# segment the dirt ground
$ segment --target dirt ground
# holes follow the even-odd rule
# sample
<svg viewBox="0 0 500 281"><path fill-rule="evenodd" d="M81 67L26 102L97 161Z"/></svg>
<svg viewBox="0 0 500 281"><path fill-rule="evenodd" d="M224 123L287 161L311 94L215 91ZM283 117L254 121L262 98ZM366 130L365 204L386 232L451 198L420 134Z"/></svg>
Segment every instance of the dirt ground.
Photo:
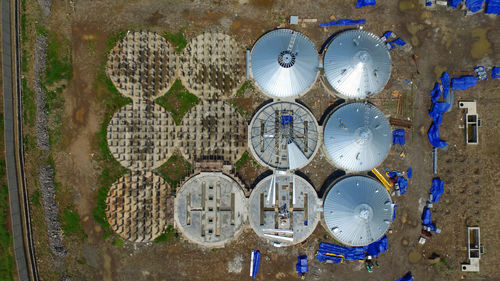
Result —
<svg viewBox="0 0 500 281"><path fill-rule="evenodd" d="M452 76L471 74L474 66L480 64L491 66L500 64L500 18L481 14L465 17L463 12L441 8L425 10L414 1L379 1L376 6L356 9L353 1L296 1L245 0L233 1L218 0L210 1L53 1L49 26L72 41L74 74L70 89L64 91L65 107L63 147L56 157L56 179L71 194L88 238L83 241L67 241L68 255L65 259L68 274L75 280L248 280L251 249L259 249L263 256L257 280L299 280L295 268L297 254L308 254L310 271L305 280L396 280L410 270L417 280L498 280L500 263L499 204L500 196L496 184L500 171L495 163L500 157L500 150L497 141L500 137L499 125L500 85L498 80L482 81L476 88L456 93L455 100L472 99L477 101L482 125L479 129L479 146L465 146L463 124L464 113L455 105L450 113L445 114L441 131L442 138L450 144L448 150L439 151L438 174L445 182L445 193L433 210L433 219L443 233L434 236L423 246L418 245L421 211L433 177L431 149L426 134L432 120L427 115L430 105L429 92L442 71L449 71ZM188 40L207 30L215 30L228 33L244 46L249 47L265 32L287 22L290 15L297 15L301 18L315 18L321 23L334 18L368 19L364 29L379 35L390 29L411 45L410 49L392 51L392 76L386 88L371 101L387 115L411 119L413 124L407 145L395 148L380 168L404 170L412 166L414 174L406 194L393 199L398 206L397 217L388 235L389 251L379 256L376 271L370 275L358 261L335 265L319 263L313 258L320 242L334 242L322 226L318 226L313 235L300 245L286 248L275 248L257 237L251 229L246 229L240 237L222 249L207 250L178 239L164 243L111 245L111 239L103 240L101 227L93 221L92 212L97 194L98 163L93 158L97 148L96 134L103 120L104 105L99 103L93 85L98 67L105 61L106 38L115 31L145 29L158 32L176 32L183 27ZM480 225L484 252L479 273L461 273L460 264L466 261L466 226ZM312 90L300 98L320 121L326 109L337 101L319 78ZM337 170L327 161L321 148L312 163L300 171L314 184L320 195L324 192L324 182ZM343 27L320 28L316 23L292 27L313 39L318 49L328 37ZM51 259L40 257L42 280L53 280ZM397 99L391 96L395 90L407 96L402 114L396 115ZM248 162L243 168L244 174L256 178L264 169L255 170ZM428 260L432 253L444 258L432 266ZM45 229L41 225L35 234L36 239L45 239ZM415 63L410 57L417 54L418 74ZM252 100L248 102L255 108L259 105ZM405 158L400 157L401 150L405 152Z"/></svg>

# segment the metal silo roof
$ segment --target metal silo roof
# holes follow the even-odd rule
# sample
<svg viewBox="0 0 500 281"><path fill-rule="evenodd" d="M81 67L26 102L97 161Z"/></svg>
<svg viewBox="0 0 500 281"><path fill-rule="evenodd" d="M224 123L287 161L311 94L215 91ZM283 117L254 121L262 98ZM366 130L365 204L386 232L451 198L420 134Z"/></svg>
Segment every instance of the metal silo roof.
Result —
<svg viewBox="0 0 500 281"><path fill-rule="evenodd" d="M316 79L318 72L319 60L317 51L312 41L299 32L288 29L279 29L270 32L264 35L257 41L252 50L251 57L251 66L253 77L262 90L268 95L279 98L296 96L308 90Z"/></svg>
<svg viewBox="0 0 500 281"><path fill-rule="evenodd" d="M387 231L392 221L393 208L391 199L387 191L382 184L371 178L364 176L352 176L340 180L329 190L324 201L324 217L327 226L336 239L345 244L351 246L364 246L376 241L382 237Z"/></svg>
<svg viewBox="0 0 500 281"><path fill-rule="evenodd" d="M380 164L386 157L389 152L391 145L391 128L387 119L381 111L371 104L358 102L344 105L334 111L329 118L324 129L324 142L326 150L331 159L337 166L350 171L363 171L370 170Z"/></svg>
<svg viewBox="0 0 500 281"><path fill-rule="evenodd" d="M348 98L365 98L381 91L388 81L391 73L391 60L389 52L384 43L380 38L369 32L361 30L350 30L337 35L330 44L324 56L324 69L327 79L334 89L342 95Z"/></svg>

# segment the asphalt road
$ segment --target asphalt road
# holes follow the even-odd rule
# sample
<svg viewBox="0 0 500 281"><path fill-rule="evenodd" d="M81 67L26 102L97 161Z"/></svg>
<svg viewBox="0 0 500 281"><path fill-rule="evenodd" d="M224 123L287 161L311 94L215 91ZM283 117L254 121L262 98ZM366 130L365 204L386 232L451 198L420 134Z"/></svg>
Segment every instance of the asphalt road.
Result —
<svg viewBox="0 0 500 281"><path fill-rule="evenodd" d="M26 252L23 230L23 217L21 211L20 197L19 187L21 186L18 180L18 165L16 155L20 151L16 151L16 146L15 123L20 119L15 116L14 109L16 107L14 96L18 92L13 87L16 77L12 77L13 69L12 45L13 47L11 28L11 0L2 0L2 70L3 92L4 118L5 152L10 210L13 234L14 250L15 258L19 280L30 280L28 268L28 259Z"/></svg>

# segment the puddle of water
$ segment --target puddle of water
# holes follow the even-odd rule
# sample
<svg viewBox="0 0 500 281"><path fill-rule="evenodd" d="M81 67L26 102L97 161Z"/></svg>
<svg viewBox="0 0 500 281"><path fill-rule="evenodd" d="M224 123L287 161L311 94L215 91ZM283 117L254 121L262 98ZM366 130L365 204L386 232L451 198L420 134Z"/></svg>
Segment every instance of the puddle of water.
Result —
<svg viewBox="0 0 500 281"><path fill-rule="evenodd" d="M491 48L492 44L487 40L487 35L488 29L486 28L478 28L473 30L471 34L473 38L477 38L477 39L472 45L471 50L471 54L472 58L477 59L479 59L483 57L487 54L491 54L492 53L492 49Z"/></svg>

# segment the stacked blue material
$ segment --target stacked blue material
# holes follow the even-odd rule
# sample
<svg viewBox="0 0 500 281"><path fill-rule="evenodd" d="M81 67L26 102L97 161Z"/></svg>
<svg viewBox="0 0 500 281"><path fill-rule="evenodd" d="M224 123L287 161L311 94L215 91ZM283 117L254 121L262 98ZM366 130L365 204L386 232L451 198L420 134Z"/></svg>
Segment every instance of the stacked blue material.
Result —
<svg viewBox="0 0 500 281"><path fill-rule="evenodd" d="M491 71L491 76L493 79L500 78L500 67L493 67Z"/></svg>
<svg viewBox="0 0 500 281"><path fill-rule="evenodd" d="M433 89L432 89L430 93L431 99L431 100L433 104L437 102L441 94L441 88L439 83L437 82L436 82Z"/></svg>
<svg viewBox="0 0 500 281"><path fill-rule="evenodd" d="M392 221L394 221L396 217L396 215L397 205L394 205L393 210L393 216Z"/></svg>
<svg viewBox="0 0 500 281"><path fill-rule="evenodd" d="M476 12L482 9L482 7L484 0L466 0L465 4L468 9L472 12Z"/></svg>
<svg viewBox="0 0 500 281"><path fill-rule="evenodd" d="M392 132L393 137L393 144L396 145L396 144L400 145L404 145L405 143L405 133L404 129L397 129Z"/></svg>
<svg viewBox="0 0 500 281"><path fill-rule="evenodd" d="M493 14L500 15L500 0L487 0L486 2L486 6L485 13L488 14Z"/></svg>
<svg viewBox="0 0 500 281"><path fill-rule="evenodd" d="M376 5L376 0L357 0L356 6L354 7L359 8L370 5Z"/></svg>
<svg viewBox="0 0 500 281"><path fill-rule="evenodd" d="M439 178L434 178L431 185L430 192L432 195L432 201L436 203L438 202L440 198L444 191L444 181Z"/></svg>
<svg viewBox="0 0 500 281"><path fill-rule="evenodd" d="M401 47L407 44L406 43L406 42L401 39L402 38L398 38L392 41L388 42L387 42L389 49L390 50L394 49L396 46L400 46Z"/></svg>
<svg viewBox="0 0 500 281"><path fill-rule="evenodd" d="M476 76L460 76L462 77L453 78L451 84L453 90L465 90L472 87L476 85L478 81L478 77Z"/></svg>
<svg viewBox="0 0 500 281"><path fill-rule="evenodd" d="M363 247L346 247L334 244L324 243L320 243L318 251L316 255L317 260L321 262L327 261L331 261L336 264L340 262L342 259L349 260L364 260L368 254L373 257L377 257L379 254L384 252L388 250L388 241L386 236L382 237L382 238L375 242Z"/></svg>
<svg viewBox="0 0 500 281"><path fill-rule="evenodd" d="M299 255L298 257L298 261L296 265L296 270L298 274L304 274L308 272L308 267L307 256L305 255Z"/></svg>
<svg viewBox="0 0 500 281"><path fill-rule="evenodd" d="M252 250L253 256L254 257L252 271L252 278L255 279L257 275L260 265L260 252L257 250Z"/></svg>
<svg viewBox="0 0 500 281"><path fill-rule="evenodd" d="M442 123L442 119L445 112L449 109L451 105L445 102L437 102L432 105L431 110L429 113L429 115L436 125L440 125Z"/></svg>
<svg viewBox="0 0 500 281"><path fill-rule="evenodd" d="M428 132L428 137L429 141L433 147L440 148L445 147L448 145L445 141L440 138L439 130L439 126L433 123L430 128Z"/></svg>
<svg viewBox="0 0 500 281"><path fill-rule="evenodd" d="M412 168L410 168L412 167L408 168L407 172L407 176L410 180L412 178L413 174Z"/></svg>
<svg viewBox="0 0 500 281"><path fill-rule="evenodd" d="M425 207L424 208L422 216L422 225L425 226L429 227L431 230L432 231L436 231L437 229L437 228L433 222L432 223L431 216L431 212L429 208Z"/></svg>
<svg viewBox="0 0 500 281"><path fill-rule="evenodd" d="M320 23L320 27L334 26L337 25L361 25L366 23L366 20L364 19L357 20L347 19L339 19L341 20L332 21L324 23Z"/></svg>
<svg viewBox="0 0 500 281"><path fill-rule="evenodd" d="M462 1L463 0L448 0L448 6L452 7L452 8L456 9L458 6Z"/></svg>
<svg viewBox="0 0 500 281"><path fill-rule="evenodd" d="M440 79L442 84L443 91L442 92L443 98L446 99L449 93L450 89L450 76L448 72L444 72L441 77Z"/></svg>
<svg viewBox="0 0 500 281"><path fill-rule="evenodd" d="M408 272L406 275L401 278L395 281L413 281L414 279L411 273L412 272Z"/></svg>

